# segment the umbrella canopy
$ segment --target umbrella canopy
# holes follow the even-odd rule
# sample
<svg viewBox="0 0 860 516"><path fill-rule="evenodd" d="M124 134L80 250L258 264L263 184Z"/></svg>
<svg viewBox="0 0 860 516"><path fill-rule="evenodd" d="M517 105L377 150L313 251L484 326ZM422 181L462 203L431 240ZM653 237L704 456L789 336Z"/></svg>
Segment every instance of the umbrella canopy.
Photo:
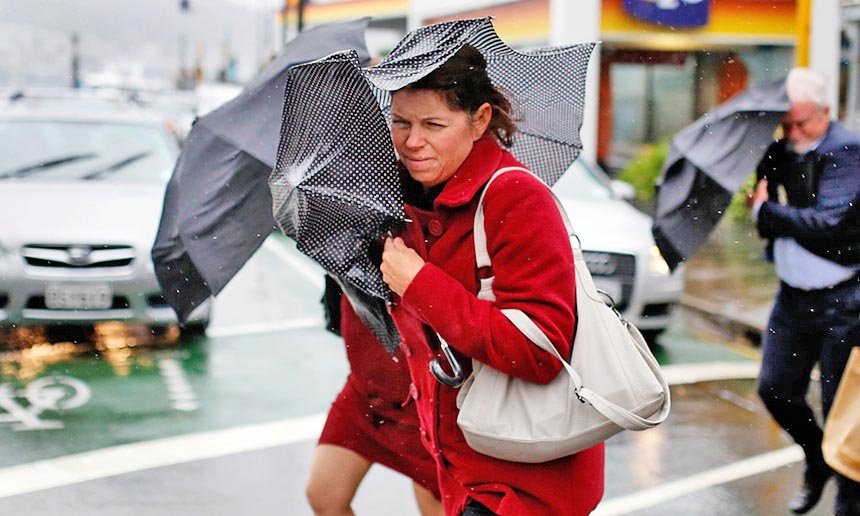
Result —
<svg viewBox="0 0 860 516"><path fill-rule="evenodd" d="M594 44L576 45L516 53L499 39L489 18L451 21L423 27L407 34L376 67L361 68L355 53L340 53L321 60L292 68L287 79L281 136L277 164L270 179L275 219L284 232L297 240L298 249L315 260L339 281L362 317L375 334L391 350L399 340L385 308L390 292L379 271L381 258L380 237L403 221L403 194L387 120L390 115L391 93L433 72L467 43L483 53L492 83L508 94L519 131L512 152L548 184L553 184L580 153L586 69Z"/></svg>
<svg viewBox="0 0 860 516"><path fill-rule="evenodd" d="M363 74L377 91L383 113L390 114L390 92L395 91L427 75L440 66L466 44L476 47L486 59L488 74L493 84L507 94L512 104L512 117L517 123L518 134L510 151L548 185L553 185L580 153L582 146L579 132L583 121L586 72L594 43L535 49L530 51L516 51L507 46L496 33L489 17L448 22L422 27L406 35L386 58L375 67L364 69Z"/></svg>
<svg viewBox="0 0 860 516"><path fill-rule="evenodd" d="M196 121L187 137L167 188L160 227L152 250L152 256L163 297L176 311L180 320L186 320L193 310L209 297L218 294L276 227L272 214L272 200L267 180L276 161L287 69L293 65L315 60L343 49L354 49L359 60L367 61L369 56L363 39L368 19L326 25L301 33L286 46L283 53L273 61L234 99Z"/></svg>
<svg viewBox="0 0 860 516"><path fill-rule="evenodd" d="M755 84L680 131L673 138L657 184L656 211L652 231L662 255L673 270L697 251L722 217L733 196L750 176L774 137L774 131L789 105L783 80Z"/></svg>

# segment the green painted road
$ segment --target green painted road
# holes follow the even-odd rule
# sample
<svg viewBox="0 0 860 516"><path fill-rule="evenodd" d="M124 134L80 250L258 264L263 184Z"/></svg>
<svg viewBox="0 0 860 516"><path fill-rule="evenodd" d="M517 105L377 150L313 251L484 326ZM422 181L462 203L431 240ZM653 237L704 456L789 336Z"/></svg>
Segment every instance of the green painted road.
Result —
<svg viewBox="0 0 860 516"><path fill-rule="evenodd" d="M0 467L8 466L136 442L301 417L325 412L344 380L348 368L340 339L321 328L319 303L321 271L294 250L285 239L273 238L217 300L209 337L157 347L117 347L78 354L41 346L23 351L5 353L0 359L0 381L5 387L4 413L0 418ZM662 337L656 354L663 364L685 364L742 362L750 359L720 345L706 343L687 334L679 324ZM24 387L40 378L57 380L44 388L61 396L56 403L40 406L28 398ZM69 382L80 382L89 399L74 401L75 389Z"/></svg>

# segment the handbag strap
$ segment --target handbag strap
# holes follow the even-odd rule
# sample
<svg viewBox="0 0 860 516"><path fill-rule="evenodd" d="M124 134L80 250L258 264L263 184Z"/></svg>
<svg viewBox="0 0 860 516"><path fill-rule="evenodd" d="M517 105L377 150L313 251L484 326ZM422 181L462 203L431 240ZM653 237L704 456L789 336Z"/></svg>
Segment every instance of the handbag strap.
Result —
<svg viewBox="0 0 860 516"><path fill-rule="evenodd" d="M576 395L582 401L590 404L603 415L621 427L631 430L644 430L655 426L665 421L669 413L669 403L664 403L661 411L652 418L644 418L614 403L583 385L581 377L567 360L563 358L542 330L523 312L517 309L502 309L501 312L534 344L556 357L561 363L573 382ZM521 171L533 175L531 171L522 167L505 167L496 171L484 187L476 210L473 228L477 268L490 267L491 262L486 243L486 233L484 224L483 201L491 183L502 174L511 171ZM574 248L575 274L588 292L596 292L590 272L586 267L581 248ZM638 350L660 383L664 392L669 393L668 385L659 369L659 365L652 355L644 350ZM563 205L553 191L547 187L552 195L570 237L577 238ZM605 304L602 299L596 299L589 296L592 301ZM628 321L622 320L622 324L629 325ZM642 345L634 340L637 346Z"/></svg>

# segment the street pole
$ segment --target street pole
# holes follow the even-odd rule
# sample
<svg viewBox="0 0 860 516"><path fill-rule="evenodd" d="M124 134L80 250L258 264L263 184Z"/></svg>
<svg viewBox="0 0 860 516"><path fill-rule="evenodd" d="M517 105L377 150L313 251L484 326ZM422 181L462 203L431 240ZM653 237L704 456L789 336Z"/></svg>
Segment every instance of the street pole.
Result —
<svg viewBox="0 0 860 516"><path fill-rule="evenodd" d="M304 27L304 8L307 0L299 0L297 8L298 9L297 14L297 33L301 33Z"/></svg>
<svg viewBox="0 0 860 516"><path fill-rule="evenodd" d="M840 20L838 0L797 0L796 8L797 18L797 42L795 58L795 65L799 67L808 67L824 76L828 84L828 98L834 117L838 111L839 98L838 93L839 82L840 34L838 29L841 25Z"/></svg>
<svg viewBox="0 0 860 516"><path fill-rule="evenodd" d="M191 84L190 69L188 66L188 59L189 47L188 36L187 17L190 10L190 0L180 0L179 5L180 13L179 32L179 77L177 83L177 87L181 90L191 89Z"/></svg>
<svg viewBox="0 0 860 516"><path fill-rule="evenodd" d="M600 37L600 28L602 0L550 0L550 44L554 46L598 41ZM587 73L583 124L580 132L583 145L583 154L594 161L597 157L597 125L599 101L600 55L600 47L596 46L591 57Z"/></svg>
<svg viewBox="0 0 860 516"><path fill-rule="evenodd" d="M71 38L71 87L78 90L81 86L80 73L80 52L79 37L78 33L72 33Z"/></svg>

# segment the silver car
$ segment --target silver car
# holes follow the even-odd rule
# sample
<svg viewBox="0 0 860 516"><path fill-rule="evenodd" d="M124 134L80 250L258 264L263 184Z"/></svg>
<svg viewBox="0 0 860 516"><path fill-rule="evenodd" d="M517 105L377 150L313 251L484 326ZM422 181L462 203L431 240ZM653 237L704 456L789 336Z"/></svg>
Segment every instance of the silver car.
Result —
<svg viewBox="0 0 860 516"><path fill-rule="evenodd" d="M639 328L648 340L653 341L671 322L674 309L680 302L683 289L683 265L671 273L655 244L651 231L652 219L629 204L624 198L632 197L632 188L629 184L613 181L598 167L580 157L552 188L561 200L581 241L584 257L597 287L612 296L621 315Z"/></svg>
<svg viewBox="0 0 860 516"><path fill-rule="evenodd" d="M85 98L32 98L18 94L0 105L0 326L46 324L89 324L102 321L117 320L160 326L176 323L175 313L162 299L149 254L159 222L165 188L179 151L175 138L166 128L161 118L127 103ZM209 305L198 310L184 332L198 334L208 325Z"/></svg>

